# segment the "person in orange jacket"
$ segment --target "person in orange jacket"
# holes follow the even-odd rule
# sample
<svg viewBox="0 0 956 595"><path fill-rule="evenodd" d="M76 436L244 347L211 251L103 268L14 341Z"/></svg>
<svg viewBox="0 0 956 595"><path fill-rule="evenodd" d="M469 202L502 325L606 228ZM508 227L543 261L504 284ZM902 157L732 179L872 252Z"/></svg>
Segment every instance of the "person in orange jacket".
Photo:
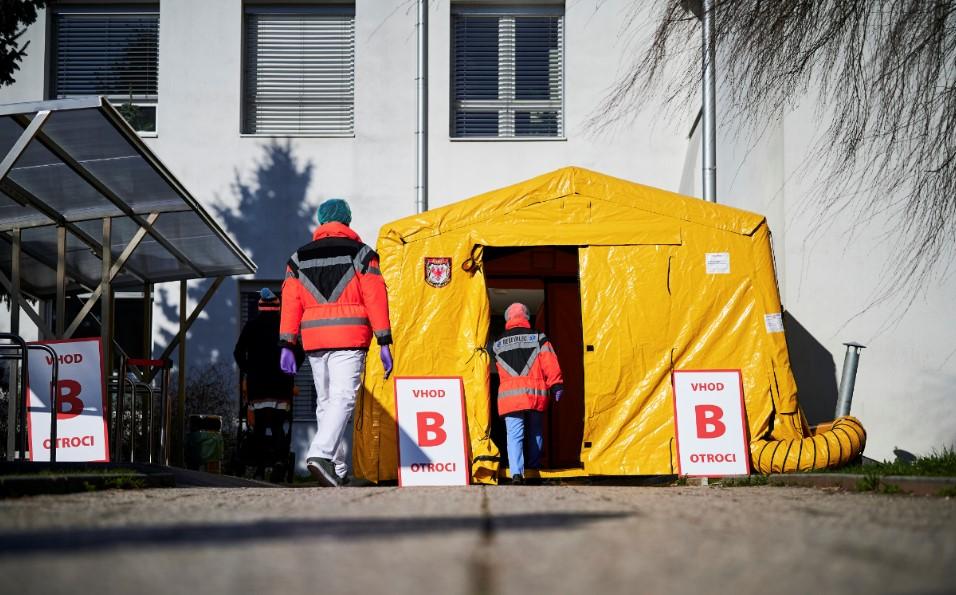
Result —
<svg viewBox="0 0 956 595"><path fill-rule="evenodd" d="M306 458L308 470L323 486L340 486L345 484L351 457L350 440L344 433L353 411L372 335L377 339L386 379L394 366L389 346L392 342L387 299L387 290L379 268L378 255L350 228L351 210L343 199L330 199L321 204L317 212L318 227L313 234L313 241L299 248L289 260L283 285L280 327L281 367L286 373L295 374L296 368L293 349L298 339L309 358L316 390L316 414L318 425Z"/></svg>
<svg viewBox="0 0 956 595"><path fill-rule="evenodd" d="M524 483L525 465L525 448L527 448L527 468L538 469L543 441L542 420L551 396L558 402L563 395L563 380L557 357L551 344L543 333L531 329L529 308L522 303L513 303L505 311L506 332L492 345L500 380L497 398L498 413L504 417L507 431L507 447L510 473L514 484Z"/></svg>

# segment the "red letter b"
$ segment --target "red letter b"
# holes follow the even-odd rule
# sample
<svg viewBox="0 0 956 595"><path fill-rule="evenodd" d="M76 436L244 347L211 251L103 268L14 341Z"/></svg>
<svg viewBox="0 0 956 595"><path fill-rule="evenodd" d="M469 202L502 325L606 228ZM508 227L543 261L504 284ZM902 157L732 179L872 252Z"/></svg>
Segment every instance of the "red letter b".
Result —
<svg viewBox="0 0 956 595"><path fill-rule="evenodd" d="M58 380L58 407L57 420L64 420L73 418L83 413L83 403L78 397L81 391L81 386L76 380ZM70 409L67 411L67 404Z"/></svg>
<svg viewBox="0 0 956 595"><path fill-rule="evenodd" d="M698 438L716 438L722 436L726 430L725 424L719 420L722 418L723 412L721 408L715 405L696 405L695 409Z"/></svg>
<svg viewBox="0 0 956 595"><path fill-rule="evenodd" d="M444 422L444 418L439 412L417 412L418 441L418 445L424 447L440 445L445 442L447 438L447 434L441 427Z"/></svg>

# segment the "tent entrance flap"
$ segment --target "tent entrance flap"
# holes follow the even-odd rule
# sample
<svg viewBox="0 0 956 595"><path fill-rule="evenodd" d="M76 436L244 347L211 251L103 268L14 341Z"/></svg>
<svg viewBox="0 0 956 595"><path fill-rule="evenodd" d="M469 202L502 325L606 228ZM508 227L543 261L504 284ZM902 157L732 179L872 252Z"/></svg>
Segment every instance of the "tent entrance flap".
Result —
<svg viewBox="0 0 956 595"><path fill-rule="evenodd" d="M578 248L574 246L537 246L533 247L484 247L483 268L490 304L489 343L504 332L504 311L512 302L521 302L528 306L532 314L532 326L548 336L557 353L565 384L564 396L559 404L551 403L544 419L544 442L541 463L541 469L582 468L581 452L584 426L584 398L583 333L581 321L581 298L578 277ZM502 466L507 460L507 448L504 424L495 407L496 399L492 398L492 439L501 451ZM497 370L492 363L491 396L497 395L498 381Z"/></svg>

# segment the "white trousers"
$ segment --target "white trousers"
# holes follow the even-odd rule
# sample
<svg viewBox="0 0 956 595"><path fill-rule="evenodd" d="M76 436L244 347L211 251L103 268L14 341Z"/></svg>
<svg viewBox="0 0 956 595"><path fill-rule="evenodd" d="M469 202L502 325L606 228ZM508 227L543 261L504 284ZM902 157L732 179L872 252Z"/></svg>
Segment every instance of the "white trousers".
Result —
<svg viewBox="0 0 956 595"><path fill-rule="evenodd" d="M367 352L363 350L328 350L312 353L309 357L316 393L316 407L317 429L306 458L318 457L332 460L339 475L344 476L348 473L351 462L352 435L346 435L345 431L354 409L357 393L360 387Z"/></svg>

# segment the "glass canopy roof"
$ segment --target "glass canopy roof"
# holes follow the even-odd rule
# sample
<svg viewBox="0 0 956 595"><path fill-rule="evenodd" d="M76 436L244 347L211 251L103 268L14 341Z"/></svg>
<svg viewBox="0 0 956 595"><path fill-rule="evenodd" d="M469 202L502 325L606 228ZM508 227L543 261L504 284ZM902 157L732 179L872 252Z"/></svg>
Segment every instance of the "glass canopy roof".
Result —
<svg viewBox="0 0 956 595"><path fill-rule="evenodd" d="M0 270L11 276L13 235L19 229L22 255L20 267L22 290L40 297L56 294L57 225L67 227L65 267L71 290L90 290L99 284L102 273L103 218L111 218L110 248L114 263L141 227L147 232L112 282L115 289L142 288L143 284L252 273L257 267L165 167L104 97L88 97L0 106Z"/></svg>

